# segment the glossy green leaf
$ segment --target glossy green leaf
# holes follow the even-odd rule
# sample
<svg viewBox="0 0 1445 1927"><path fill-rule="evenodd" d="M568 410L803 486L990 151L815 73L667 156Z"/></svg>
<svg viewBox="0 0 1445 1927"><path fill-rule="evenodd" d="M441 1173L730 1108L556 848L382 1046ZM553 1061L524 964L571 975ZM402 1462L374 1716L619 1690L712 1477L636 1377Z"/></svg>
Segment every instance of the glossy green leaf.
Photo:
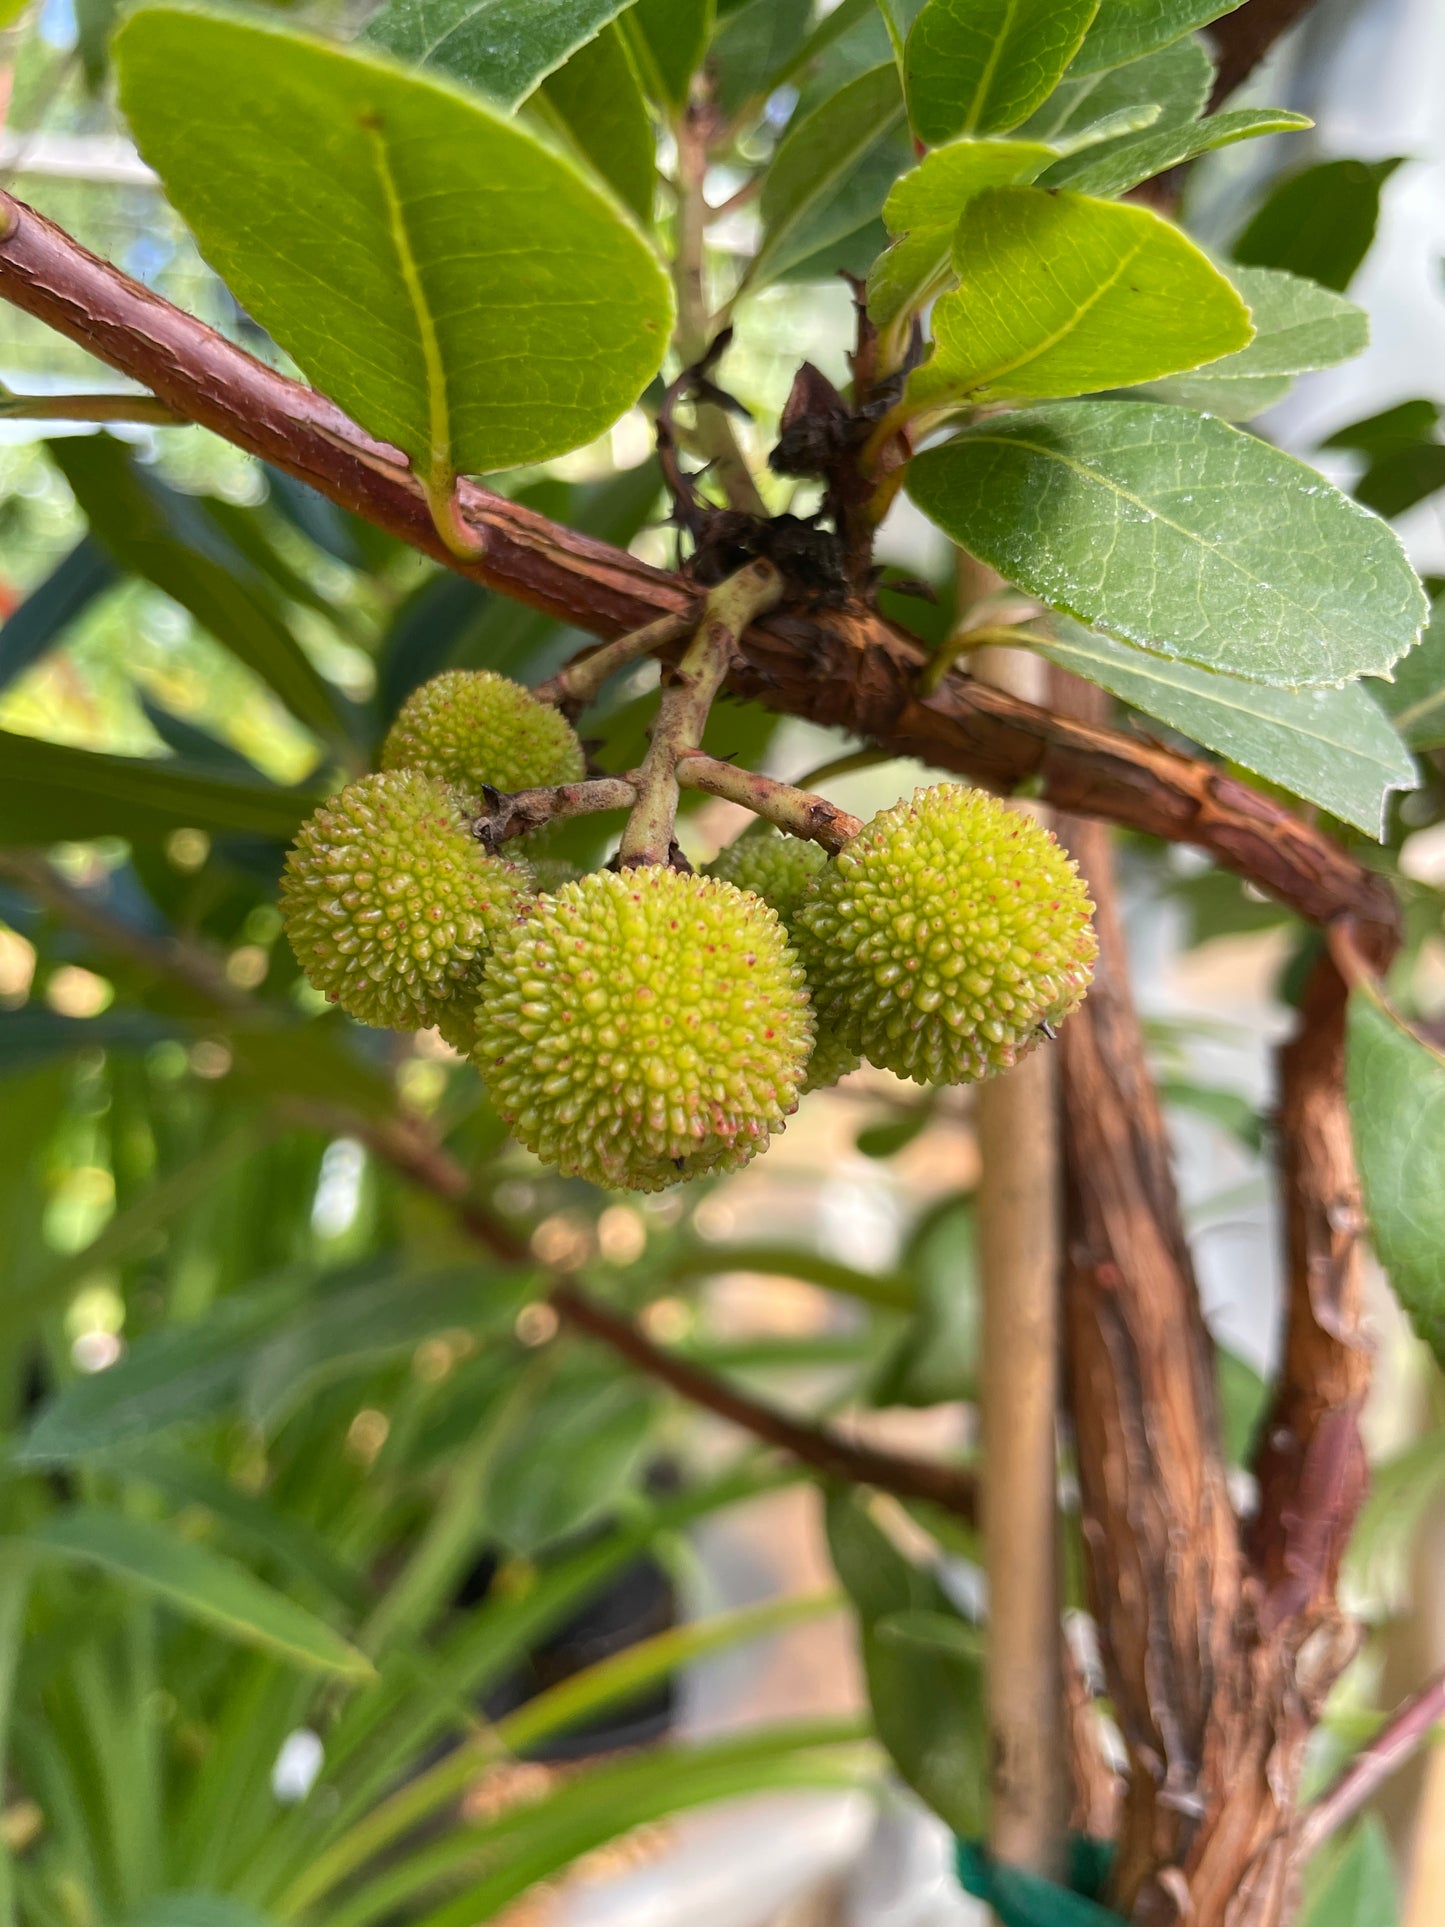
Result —
<svg viewBox="0 0 1445 1927"><path fill-rule="evenodd" d="M131 450L111 435L60 437L48 447L90 525L91 533L120 567L149 581L186 609L207 632L264 680L299 720L325 739L346 740L349 720L344 698L315 668L290 630L274 589L207 517L201 502L170 488L136 461Z"/></svg>
<svg viewBox="0 0 1445 1927"><path fill-rule="evenodd" d="M979 135L1007 131L1025 120L1053 89L1072 60L1098 8L1099 0L927 0L907 38L904 69L910 119L920 138L934 145L960 134Z"/></svg>
<svg viewBox="0 0 1445 1927"><path fill-rule="evenodd" d="M1177 228L1149 209L1027 187L988 189L967 203L953 243L959 286L939 298L933 313L934 355L910 381L908 395L922 407L969 398L982 401L1067 396L1124 385L1197 366L1243 347L1253 335L1247 308L1221 273Z"/></svg>
<svg viewBox="0 0 1445 1927"><path fill-rule="evenodd" d="M1383 834L1388 793L1416 787L1419 779L1412 759L1366 685L1356 681L1337 688L1280 689L1172 661L1064 622L1044 652L1053 661L1098 684L1143 713L1159 718L1181 733L1379 839Z"/></svg>
<svg viewBox="0 0 1445 1927"><path fill-rule="evenodd" d="M910 464L908 490L919 507L954 539L1028 593L1089 625L1171 657L1285 687L1337 682L1386 669L1414 643L1427 610L1423 594L1394 532L1303 464L1220 421L1149 403L1089 401L1032 409L978 423Z"/></svg>
<svg viewBox="0 0 1445 1927"><path fill-rule="evenodd" d="M1435 598L1431 618L1418 646L1396 664L1393 683L1380 683L1376 690L1377 698L1393 719L1394 726L1411 749L1422 752L1445 747L1445 598Z"/></svg>
<svg viewBox="0 0 1445 1927"><path fill-rule="evenodd" d="M700 67L712 33L715 16L714 0L635 0L625 17L629 38L639 60L644 82L661 105L676 109L686 103L693 74Z"/></svg>
<svg viewBox="0 0 1445 1927"><path fill-rule="evenodd" d="M1176 42L1185 35L1234 10L1242 0L1101 0L1096 17L1071 69L1071 76L1115 68Z"/></svg>
<svg viewBox="0 0 1445 1927"><path fill-rule="evenodd" d="M96 1568L155 1597L187 1617L215 1628L236 1641L269 1651L304 1670L363 1680L373 1672L367 1659L321 1621L235 1563L157 1523L98 1508L76 1507L56 1512L9 1545L31 1549L42 1557Z"/></svg>
<svg viewBox="0 0 1445 1927"><path fill-rule="evenodd" d="M0 732L0 845L37 845L109 835L151 839L183 826L213 833L239 832L287 841L320 800L319 793L219 780L164 760L112 756Z"/></svg>
<svg viewBox="0 0 1445 1927"><path fill-rule="evenodd" d="M764 236L747 275L751 284L777 277L833 239L850 232L880 210L888 185L883 181L861 201L856 190L862 166L903 123L903 100L895 67L890 62L858 75L786 134L764 179L760 205ZM896 172L903 161L884 163Z"/></svg>
<svg viewBox="0 0 1445 1927"><path fill-rule="evenodd" d="M368 23L362 38L415 65L437 67L472 85L509 111L521 104L541 82L625 9L630 0L389 0Z"/></svg>
<svg viewBox="0 0 1445 1927"><path fill-rule="evenodd" d="M861 1649L875 1725L901 1776L958 1834L978 1832L984 1807L987 1767L982 1664L966 1642L973 1628L961 1617L932 1573L906 1559L870 1515L865 1497L853 1491L831 1494L827 1506L828 1541L833 1563L857 1613ZM923 1643L898 1636L899 1616L921 1614L953 1621L960 1627L957 1644Z"/></svg>
<svg viewBox="0 0 1445 1927"><path fill-rule="evenodd" d="M650 114L624 37L614 24L585 46L542 84L537 100L627 208L647 227L652 223L656 181L655 138Z"/></svg>
<svg viewBox="0 0 1445 1927"><path fill-rule="evenodd" d="M1401 1919L1393 1854L1379 1817L1368 1815L1354 1829L1342 1851L1321 1878L1317 1877L1307 1884L1307 1898L1299 1918L1299 1927L1398 1927Z"/></svg>
<svg viewBox="0 0 1445 1927"><path fill-rule="evenodd" d="M1402 161L1394 158L1370 162L1346 159L1326 162L1291 174L1278 183L1236 240L1232 256L1243 265L1280 268L1342 293L1360 266L1375 236L1382 187Z"/></svg>
<svg viewBox="0 0 1445 1927"><path fill-rule="evenodd" d="M1445 1361L1445 1055L1407 1028L1370 988L1360 987L1351 995L1347 1055L1347 1089L1355 1144L1374 1246L1412 1323L1440 1360Z"/></svg>
<svg viewBox="0 0 1445 1927"><path fill-rule="evenodd" d="M1086 149L1055 164L1043 183L1046 187L1067 187L1103 197L1116 196L1202 154L1249 139L1306 129L1314 124L1305 116L1279 109L1228 111L1188 125L1144 132L1137 137L1109 143L1104 153Z"/></svg>
<svg viewBox="0 0 1445 1927"><path fill-rule="evenodd" d="M487 471L548 458L592 439L629 407L661 363L673 318L670 283L650 248L608 197L536 137L446 81L396 69L387 61L263 24L174 8L144 7L130 16L115 41L123 104L140 147L232 292L319 386L378 437L410 455L436 500L457 470ZM286 207L285 221L248 218L258 206Z"/></svg>
<svg viewBox="0 0 1445 1927"><path fill-rule="evenodd" d="M1213 76L1213 64L1201 40L1186 38L1120 67L1083 74L1070 73L1017 133L1022 137L1070 146L1084 141L1101 126L1120 136L1151 126L1156 131L1193 122L1205 112ZM1129 120L1128 127L1118 126L1121 116Z"/></svg>
<svg viewBox="0 0 1445 1927"><path fill-rule="evenodd" d="M870 269L867 283L869 316L881 327L923 306L932 293L952 278L952 243L959 220L968 202L985 189L1032 181L1056 156L1053 148L1034 142L962 139L932 150L919 165L896 181L883 207L883 218L895 241Z"/></svg>
<svg viewBox="0 0 1445 1927"><path fill-rule="evenodd" d="M88 534L54 568L0 626L0 689L5 688L34 663L62 642L70 625L121 578L105 549Z"/></svg>
<svg viewBox="0 0 1445 1927"><path fill-rule="evenodd" d="M1243 350L1195 372L1155 383L1150 390L1159 399L1233 420L1247 419L1280 399L1295 375L1336 365L1360 353L1368 345L1369 323L1364 311L1338 293L1279 270L1230 266L1229 278L1250 307L1256 336Z"/></svg>

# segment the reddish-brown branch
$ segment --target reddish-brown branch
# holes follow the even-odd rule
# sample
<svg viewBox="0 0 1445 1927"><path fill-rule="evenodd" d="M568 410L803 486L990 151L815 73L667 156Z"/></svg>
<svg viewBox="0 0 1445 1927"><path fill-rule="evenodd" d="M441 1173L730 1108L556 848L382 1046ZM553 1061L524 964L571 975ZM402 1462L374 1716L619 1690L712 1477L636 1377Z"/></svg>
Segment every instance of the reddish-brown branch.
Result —
<svg viewBox="0 0 1445 1927"><path fill-rule="evenodd" d="M1117 1882L1120 1903L1142 1922L1171 1922L1177 1911L1166 1877L1180 1879L1207 1806L1207 1742L1230 1684L1241 1561L1220 1441L1212 1362L1170 1170L1168 1144L1128 986L1105 830L1074 821L1060 830L1082 865L1098 905L1101 963L1084 1009L1063 1026L1060 1042L1066 1223L1065 1312L1068 1401L1074 1428L1092 1595L1111 1694L1129 1756Z"/></svg>
<svg viewBox="0 0 1445 1927"><path fill-rule="evenodd" d="M918 693L924 657L916 642L867 609L777 613L748 631L729 685L737 692L806 719L847 729L884 747L1008 791L1030 782L1053 805L1205 848L1213 857L1314 922L1352 914L1364 945L1386 948L1398 919L1390 889L1319 830L1210 765L1096 726L1069 722L954 673L928 695ZM279 467L415 547L515 599L600 636L613 637L699 607L701 589L473 484L460 485L459 508L481 540L481 555L466 563L442 549L422 492L396 451L376 442L321 396L286 379L94 256L23 204L0 195L0 295L46 322L155 394L177 412Z"/></svg>

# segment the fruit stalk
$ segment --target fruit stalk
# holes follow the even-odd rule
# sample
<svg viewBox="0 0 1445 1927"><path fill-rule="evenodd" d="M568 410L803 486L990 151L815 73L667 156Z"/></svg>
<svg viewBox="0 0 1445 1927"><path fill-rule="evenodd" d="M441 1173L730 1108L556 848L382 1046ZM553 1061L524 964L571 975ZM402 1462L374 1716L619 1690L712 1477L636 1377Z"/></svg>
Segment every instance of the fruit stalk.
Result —
<svg viewBox="0 0 1445 1927"><path fill-rule="evenodd" d="M670 612L601 646L593 652L565 666L558 673L532 690L535 700L558 707L572 721L592 702L608 679L623 668L686 636L693 629L694 617L690 611Z"/></svg>
<svg viewBox="0 0 1445 1927"><path fill-rule="evenodd" d="M637 777L637 800L622 837L619 854L623 868L669 862L679 797L677 763L684 752L697 750L711 706L730 669L739 638L754 617L776 606L782 597L783 579L772 565L759 559L746 565L710 592L695 637L664 687L647 754Z"/></svg>
<svg viewBox="0 0 1445 1927"><path fill-rule="evenodd" d="M700 753L689 753L679 758L674 769L679 786L706 793L739 804L794 837L816 843L834 855L863 829L863 821L816 794Z"/></svg>
<svg viewBox="0 0 1445 1927"><path fill-rule="evenodd" d="M496 800L474 821L478 840L491 849L553 821L609 810L629 808L636 802L637 790L632 775L588 779L574 783L525 789L496 796Z"/></svg>

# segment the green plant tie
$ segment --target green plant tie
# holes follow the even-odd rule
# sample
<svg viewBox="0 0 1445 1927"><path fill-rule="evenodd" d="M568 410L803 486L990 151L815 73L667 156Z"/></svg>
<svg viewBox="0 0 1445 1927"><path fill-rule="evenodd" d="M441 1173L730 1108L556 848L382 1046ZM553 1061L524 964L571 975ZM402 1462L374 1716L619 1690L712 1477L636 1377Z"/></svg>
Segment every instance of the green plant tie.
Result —
<svg viewBox="0 0 1445 1927"><path fill-rule="evenodd" d="M990 1906L1004 1927L1114 1927L1123 1918L1100 1901L1112 1865L1113 1849L1109 1844L1076 1834L1068 1842L1068 1887L999 1863L979 1840L957 1839L955 1857L958 1879L965 1890Z"/></svg>

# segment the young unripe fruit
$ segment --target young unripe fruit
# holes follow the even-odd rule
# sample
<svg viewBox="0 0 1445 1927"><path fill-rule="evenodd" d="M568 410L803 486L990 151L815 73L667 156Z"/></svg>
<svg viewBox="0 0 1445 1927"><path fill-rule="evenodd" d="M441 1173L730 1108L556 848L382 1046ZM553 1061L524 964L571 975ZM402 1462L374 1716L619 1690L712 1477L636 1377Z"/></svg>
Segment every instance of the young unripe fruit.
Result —
<svg viewBox="0 0 1445 1927"><path fill-rule="evenodd" d="M478 1013L476 1059L500 1113L524 1146L568 1176L582 1176L605 1188L654 1191L700 1174L737 1168L762 1149L796 1104L812 1040L811 1017L801 971L775 914L760 901L723 882L657 867L593 873L531 903L524 917L496 940Z"/></svg>
<svg viewBox="0 0 1445 1927"><path fill-rule="evenodd" d="M704 874L729 882L764 899L789 929L813 879L822 871L827 859L820 845L785 834L769 824L747 829L705 866Z"/></svg>
<svg viewBox="0 0 1445 1927"><path fill-rule="evenodd" d="M493 935L511 921L532 886L528 870L482 851L453 790L418 772L390 772L363 777L320 808L299 830L285 863L280 902L288 937L307 980L350 1014L370 1024L406 1029L430 1027L456 1000L471 1001Z"/></svg>
<svg viewBox="0 0 1445 1927"><path fill-rule="evenodd" d="M783 833L771 825L749 828L706 866L705 873L730 882L764 899L778 914L793 943L795 917L809 894L809 888L826 867L826 856L821 846ZM801 1094L832 1085L859 1067L859 1054L845 1046L830 1023L820 1020L815 1008L816 1039Z"/></svg>
<svg viewBox="0 0 1445 1927"><path fill-rule="evenodd" d="M401 708L382 746L382 770L414 769L451 784L474 797L486 786L505 792L579 781L585 773L585 757L575 732L561 712L537 701L521 684L489 671L452 670L442 673L415 690Z"/></svg>
<svg viewBox="0 0 1445 1927"><path fill-rule="evenodd" d="M796 921L797 940L822 1025L877 1066L922 1083L967 1083L1010 1068L1083 1000L1098 949L1090 921L1093 906L1071 860L1043 826L982 791L941 784L874 817L820 877Z"/></svg>

